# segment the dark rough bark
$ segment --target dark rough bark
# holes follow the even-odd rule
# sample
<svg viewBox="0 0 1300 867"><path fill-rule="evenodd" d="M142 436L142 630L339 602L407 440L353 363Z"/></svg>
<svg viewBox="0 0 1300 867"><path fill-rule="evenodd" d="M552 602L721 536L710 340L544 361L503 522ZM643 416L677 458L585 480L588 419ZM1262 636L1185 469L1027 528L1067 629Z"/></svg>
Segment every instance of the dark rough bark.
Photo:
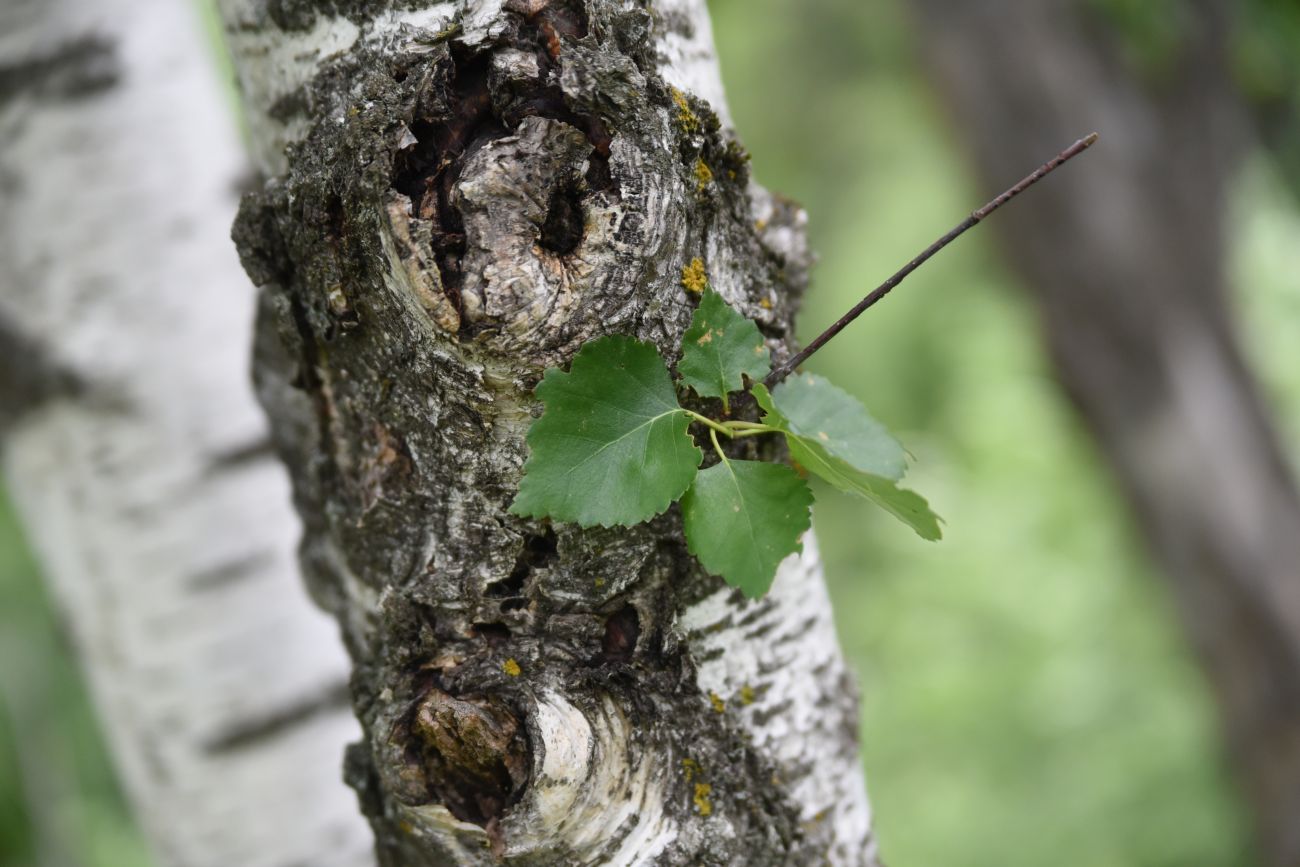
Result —
<svg viewBox="0 0 1300 867"><path fill-rule="evenodd" d="M1235 6L1214 0L1176 4L1178 39L1157 65L1135 64L1096 5L1068 0L917 0L924 53L990 188L996 188L1076 136L1097 128L1102 139L1085 160L997 219L995 229L1040 308L1050 351L1063 385L1098 440L1140 521L1153 554L1169 576L1189 630L1221 700L1231 754L1256 808L1264 853L1274 865L1300 864L1300 599L1300 506L1292 476L1234 332L1225 268L1225 210L1228 186L1249 129L1227 65Z"/></svg>
<svg viewBox="0 0 1300 867"><path fill-rule="evenodd" d="M258 383L306 525L301 559L315 597L339 617L354 660L353 699L366 736L348 755L347 773L376 832L384 865L475 863L502 858L516 864L652 863L665 865L874 863L864 817L859 837L841 827L864 803L799 804L794 787L817 776L855 776L855 692L834 657L808 676L828 680L808 714L844 764L785 763L754 734L791 708L776 695L746 711L752 697L713 696L696 684L705 636L681 628L682 614L721 589L686 552L677 508L635 529L587 530L508 515L526 455L523 434L538 409L530 393L547 366L564 364L584 341L609 333L636 335L672 355L694 307L682 273L697 258L731 302L759 323L779 358L786 352L807 266L798 212L751 186L744 153L707 104L664 83L656 35L692 24L637 2L517 0L485 14L473 3L437 35L365 40L330 62L281 110L314 118L306 138L291 149L288 173L246 199L234 232L247 269L264 290L256 365ZM746 604L735 594L711 630L758 629L742 642L787 641L781 630L829 630L829 620L756 628L776 603ZM591 731L573 762L589 771L587 781L548 777L572 725ZM280 26L309 28L321 3L276 5ZM342 10L364 24L383 4L369 3ZM556 791L574 801L558 811L548 800Z"/></svg>

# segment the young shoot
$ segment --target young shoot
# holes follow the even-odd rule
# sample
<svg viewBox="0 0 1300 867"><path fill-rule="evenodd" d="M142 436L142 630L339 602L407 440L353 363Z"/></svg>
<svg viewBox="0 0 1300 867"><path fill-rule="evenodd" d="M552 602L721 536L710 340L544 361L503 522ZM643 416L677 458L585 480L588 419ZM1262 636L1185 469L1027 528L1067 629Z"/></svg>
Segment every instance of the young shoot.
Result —
<svg viewBox="0 0 1300 867"><path fill-rule="evenodd" d="M729 306L718 292L706 287L682 340L682 355L677 367L681 387L721 401L722 418L712 418L682 406L668 366L653 345L623 335L604 336L583 345L566 371L549 368L535 391L545 409L526 435L531 454L510 512L520 516L572 522L584 526L631 526L656 516L680 499L688 549L706 569L754 599L768 591L781 561L801 549L800 537L809 527L813 495L802 475L783 463L729 459L722 440L768 435L784 437L794 464L843 491L869 499L929 541L941 538L939 520L922 497L897 485L906 470L905 449L855 398L821 377L805 373L790 377L797 367L934 254L1013 197L1095 142L1096 133L1080 140L965 219L878 287L799 353L775 369L757 325ZM730 419L732 394L750 393L763 414L758 422ZM700 471L704 456L690 431L694 424L705 428L719 461Z"/></svg>

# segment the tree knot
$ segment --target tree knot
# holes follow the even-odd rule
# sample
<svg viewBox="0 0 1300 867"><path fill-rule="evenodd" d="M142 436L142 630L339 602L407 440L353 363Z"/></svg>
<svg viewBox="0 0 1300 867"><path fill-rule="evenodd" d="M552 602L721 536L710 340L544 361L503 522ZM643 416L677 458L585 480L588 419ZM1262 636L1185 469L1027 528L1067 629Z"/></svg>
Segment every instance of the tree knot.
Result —
<svg viewBox="0 0 1300 867"><path fill-rule="evenodd" d="M527 741L522 725L511 709L500 699L478 696L458 698L435 688L426 695L416 711L413 729L421 749L426 780L431 795L446 806L456 818L484 826L501 815L528 780L530 760Z"/></svg>

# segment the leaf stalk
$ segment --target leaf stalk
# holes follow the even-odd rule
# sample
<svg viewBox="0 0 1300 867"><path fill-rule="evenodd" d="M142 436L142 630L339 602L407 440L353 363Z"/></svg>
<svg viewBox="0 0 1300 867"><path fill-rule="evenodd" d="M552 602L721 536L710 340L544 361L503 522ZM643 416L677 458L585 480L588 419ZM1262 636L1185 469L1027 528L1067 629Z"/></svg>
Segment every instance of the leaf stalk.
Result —
<svg viewBox="0 0 1300 867"><path fill-rule="evenodd" d="M729 463L727 456L723 450L717 437L717 431L711 428L709 433L713 445L716 451L723 463Z"/></svg>

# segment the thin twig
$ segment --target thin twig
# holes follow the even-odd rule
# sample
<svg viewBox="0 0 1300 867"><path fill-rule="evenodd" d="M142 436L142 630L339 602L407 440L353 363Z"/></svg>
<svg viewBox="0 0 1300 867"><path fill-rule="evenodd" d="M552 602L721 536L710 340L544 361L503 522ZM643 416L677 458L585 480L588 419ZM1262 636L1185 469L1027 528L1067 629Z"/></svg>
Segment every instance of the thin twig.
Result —
<svg viewBox="0 0 1300 867"><path fill-rule="evenodd" d="M771 371L763 383L769 388L775 386L867 309L880 300L917 268L942 249L1004 204L1027 189L1057 168L1095 143L1099 135L1095 132L1078 141L992 200L972 213L964 220L932 244L859 302L850 310L787 362Z"/></svg>

